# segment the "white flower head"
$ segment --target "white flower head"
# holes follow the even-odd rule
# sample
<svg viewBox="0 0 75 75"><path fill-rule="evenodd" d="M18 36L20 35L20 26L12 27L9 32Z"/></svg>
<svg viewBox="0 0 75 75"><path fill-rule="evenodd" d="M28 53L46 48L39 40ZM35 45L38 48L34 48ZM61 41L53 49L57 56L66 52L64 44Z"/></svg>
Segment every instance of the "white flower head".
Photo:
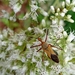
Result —
<svg viewBox="0 0 75 75"><path fill-rule="evenodd" d="M67 39L67 42L70 42L75 39L75 37L73 33L74 32L70 33Z"/></svg>
<svg viewBox="0 0 75 75"><path fill-rule="evenodd" d="M54 65L51 66L51 67L57 75L58 74L62 71L62 66L58 64L59 65L56 64Z"/></svg>

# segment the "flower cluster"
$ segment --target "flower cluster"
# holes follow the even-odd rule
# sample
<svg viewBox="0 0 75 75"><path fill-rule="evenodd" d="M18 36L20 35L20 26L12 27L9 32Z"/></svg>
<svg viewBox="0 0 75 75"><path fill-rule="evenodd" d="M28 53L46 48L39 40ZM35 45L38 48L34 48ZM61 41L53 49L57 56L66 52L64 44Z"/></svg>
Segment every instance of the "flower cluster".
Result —
<svg viewBox="0 0 75 75"><path fill-rule="evenodd" d="M51 7L49 9L45 10L42 8L45 2L48 2L49 4L49 1L51 2L52 0L31 0L29 2L28 8L29 8L27 12L27 7L25 7L25 11L24 15L20 19L16 18L16 13L22 9L21 6L22 8L21 4L19 6L19 3L21 3L23 4L23 0L9 0L9 6L13 9L14 13L14 17L10 17L10 14L7 12L3 10L2 9L3 15L0 17L2 17L12 20L14 19L15 22L18 19L20 22L25 23L22 21L24 21L28 24L25 24L25 30L21 29L19 32L15 32L9 28L5 29L4 28L1 32L0 30L0 75L75 75L75 37L74 32L70 32L70 34L67 33L64 28L65 22L63 21L67 21L71 23L74 23L74 20L72 19L70 14L67 13L70 11L71 11L75 12L75 2L74 0L70 1L71 0L66 0L60 3L61 4L60 5L56 7L54 5L50 5L46 7ZM46 29L48 29L47 41L48 45L49 43L57 47L52 47L52 50L54 50L57 52L59 60L59 63L56 63L52 61L52 60L48 58L46 52L43 57L42 52L44 51L42 50L38 52L36 51L40 49L39 45L38 47L31 48L32 45L37 45L41 43L36 39L39 37L43 40L44 40L46 36ZM56 0L55 3L56 3L59 4L59 2L57 3ZM43 59L44 56L44 61L42 61ZM40 20L40 21L38 20L39 18ZM48 12L46 11L49 10ZM23 13L23 10L22 11ZM14 18L15 16L15 19ZM39 22L41 23L38 23Z"/></svg>

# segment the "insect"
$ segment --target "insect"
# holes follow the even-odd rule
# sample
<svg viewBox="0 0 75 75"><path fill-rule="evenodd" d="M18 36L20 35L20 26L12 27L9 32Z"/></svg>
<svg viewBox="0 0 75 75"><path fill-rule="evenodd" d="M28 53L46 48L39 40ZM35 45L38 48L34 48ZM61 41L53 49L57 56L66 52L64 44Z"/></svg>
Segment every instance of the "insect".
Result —
<svg viewBox="0 0 75 75"><path fill-rule="evenodd" d="M41 41L43 40L40 38L37 39L41 42L39 45L31 46L30 48L41 46L42 47L38 50L36 51L38 52L43 49L43 53L46 52L47 56L52 60L57 63L59 63L59 60L57 52L56 52L51 48L56 46L49 44L45 42L47 41L48 29L47 31L45 41ZM58 47L56 47L56 48L57 48Z"/></svg>

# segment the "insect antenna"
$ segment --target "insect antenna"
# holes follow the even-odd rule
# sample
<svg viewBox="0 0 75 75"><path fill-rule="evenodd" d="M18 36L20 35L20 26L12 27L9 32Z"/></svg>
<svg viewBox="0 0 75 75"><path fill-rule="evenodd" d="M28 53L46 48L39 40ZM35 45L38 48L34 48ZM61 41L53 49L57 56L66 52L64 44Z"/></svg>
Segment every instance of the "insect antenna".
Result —
<svg viewBox="0 0 75 75"><path fill-rule="evenodd" d="M46 29L46 34L45 43L47 41L48 31L48 29Z"/></svg>

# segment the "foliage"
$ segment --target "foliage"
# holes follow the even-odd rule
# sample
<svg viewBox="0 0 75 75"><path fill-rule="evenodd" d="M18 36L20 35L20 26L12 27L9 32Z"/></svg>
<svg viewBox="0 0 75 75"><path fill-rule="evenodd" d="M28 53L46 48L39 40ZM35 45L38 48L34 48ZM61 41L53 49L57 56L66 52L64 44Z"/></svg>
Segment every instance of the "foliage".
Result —
<svg viewBox="0 0 75 75"><path fill-rule="evenodd" d="M66 26L73 24L74 24L74 18L72 19L73 14L72 16L71 12L74 13L75 11L75 1L73 0L70 1L70 0L61 1L57 0L2 0L4 1L0 1L0 30L1 28L0 33L0 75L75 75L75 39L74 30L69 30L67 34L67 30L70 29ZM49 30L48 34L48 38L47 42L49 45L49 43L61 49L58 49L53 47L52 49L56 51L58 53L58 57L60 62L58 63L53 62L52 60L47 57L47 54L45 54L45 57L43 63L42 60L42 54L43 50L42 50L38 52L37 51L40 47L33 48L29 48L34 44L34 45L38 45L40 43L37 39L39 36L43 40L45 39L46 31L47 28Z"/></svg>

